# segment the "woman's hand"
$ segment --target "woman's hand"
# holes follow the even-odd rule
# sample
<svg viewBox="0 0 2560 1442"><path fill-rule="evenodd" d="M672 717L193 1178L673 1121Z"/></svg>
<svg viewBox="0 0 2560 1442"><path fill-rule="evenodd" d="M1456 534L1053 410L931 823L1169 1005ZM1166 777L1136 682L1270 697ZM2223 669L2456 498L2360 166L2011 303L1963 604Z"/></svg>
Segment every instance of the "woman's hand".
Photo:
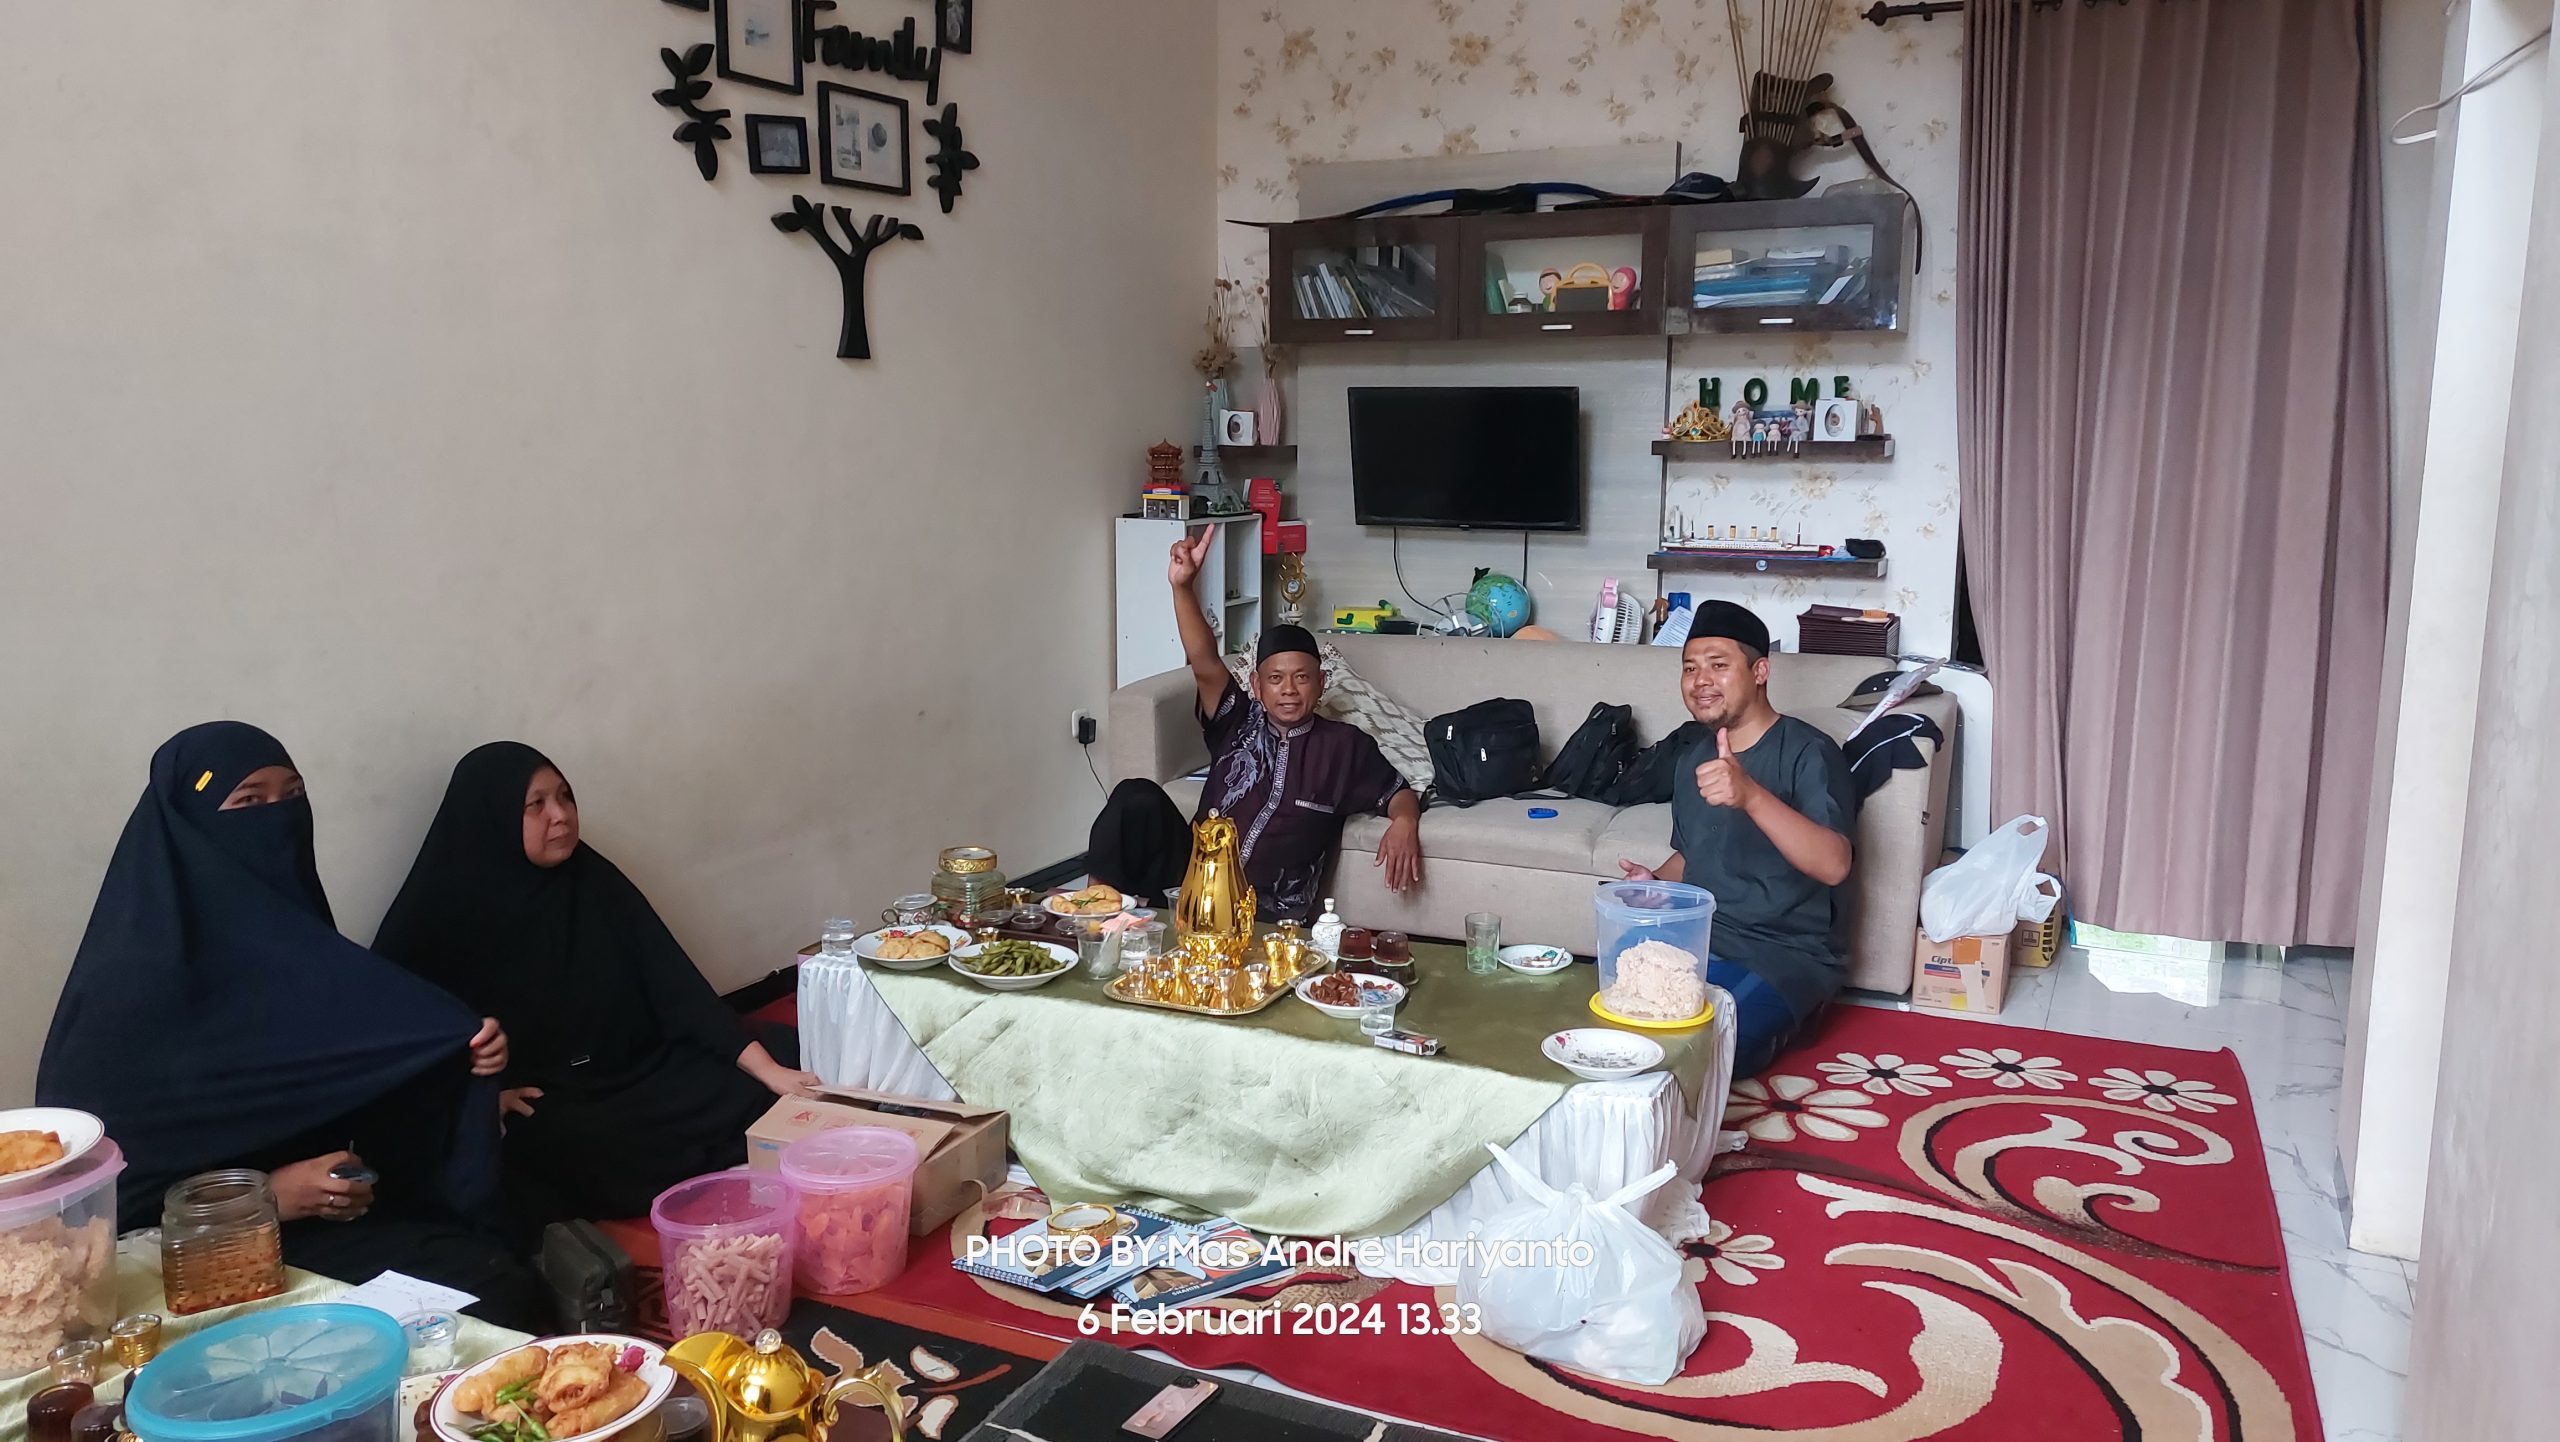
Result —
<svg viewBox="0 0 2560 1442"><path fill-rule="evenodd" d="M737 1065L779 1097L803 1095L816 1088L821 1080L812 1072L784 1067L774 1059L760 1042L752 1042L738 1055Z"/></svg>
<svg viewBox="0 0 2560 1442"><path fill-rule="evenodd" d="M350 1151L339 1151L276 1169L269 1177L281 1221L294 1221L317 1217L342 1222L355 1220L367 1212L375 1199L372 1183L329 1175L333 1169L345 1164L362 1165L360 1158Z"/></svg>
<svg viewBox="0 0 2560 1442"><path fill-rule="evenodd" d="M472 1075L485 1077L498 1075L505 1070L509 1056L508 1040L496 1017L484 1017L480 1027L468 1045L472 1060Z"/></svg>
<svg viewBox="0 0 2560 1442"><path fill-rule="evenodd" d="M544 1094L541 1088L534 1087L504 1089L500 1094L500 1108L502 1121L507 1116L531 1116L535 1113L530 1101L540 1099Z"/></svg>

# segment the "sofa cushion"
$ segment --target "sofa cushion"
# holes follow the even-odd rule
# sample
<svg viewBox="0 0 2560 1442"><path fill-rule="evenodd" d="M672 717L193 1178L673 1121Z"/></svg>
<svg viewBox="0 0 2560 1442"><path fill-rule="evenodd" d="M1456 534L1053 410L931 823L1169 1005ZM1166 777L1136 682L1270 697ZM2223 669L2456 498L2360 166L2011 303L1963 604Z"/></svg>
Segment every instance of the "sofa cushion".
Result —
<svg viewBox="0 0 2560 1442"><path fill-rule="evenodd" d="M1598 836L1588 868L1597 874L1613 876L1619 873L1618 862L1624 858L1652 868L1670 855L1673 824L1671 804L1655 803L1628 807L1620 810Z"/></svg>
<svg viewBox="0 0 2560 1442"><path fill-rule="evenodd" d="M1566 800L1497 800L1466 808L1439 806L1424 811L1419 838L1426 866L1433 857L1577 873L1587 871L1594 846L1616 809L1594 801ZM1360 816L1345 824L1344 849L1374 854L1387 824L1382 817ZM1525 814L1534 807L1557 811L1554 818L1532 819Z"/></svg>
<svg viewBox="0 0 2560 1442"><path fill-rule="evenodd" d="M1354 726L1375 740L1388 761L1418 792L1427 790L1434 776L1423 728L1428 718L1404 707L1357 673L1330 640L1318 639L1326 687L1316 709L1319 715ZM1252 659L1247 655L1228 655L1224 661L1239 686L1249 690Z"/></svg>

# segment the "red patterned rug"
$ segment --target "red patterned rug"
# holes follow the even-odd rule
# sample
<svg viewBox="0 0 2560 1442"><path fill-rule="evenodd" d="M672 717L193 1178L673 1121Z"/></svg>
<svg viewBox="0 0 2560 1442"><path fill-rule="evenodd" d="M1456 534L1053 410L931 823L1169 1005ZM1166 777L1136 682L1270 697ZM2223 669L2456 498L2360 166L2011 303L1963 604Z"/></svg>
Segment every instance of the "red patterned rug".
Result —
<svg viewBox="0 0 2560 1442"><path fill-rule="evenodd" d="M2148 1442L2287 1442L2321 1435L2270 1187L2242 1074L2235 1057L1845 1006L1761 1079L1738 1086L1726 1121L1752 1139L1711 1174L1702 1195L1715 1229L1686 1249L1710 1319L1707 1337L1679 1377L1659 1389L1600 1382L1472 1338L1404 1334L1407 1324L1438 1318L1451 1293L1302 1272L1282 1285L1209 1304L1235 1312L1374 1302L1386 1335L1196 1335L1115 1340L1156 1347L1195 1367L1247 1366L1329 1401L1508 1442L1661 1438L1700 1442L2114 1439ZM834 1304L953 1329L961 1318L1008 1333L1076 1337L1076 1309L958 1273L946 1264L956 1238L1010 1230L1038 1199L998 1197L916 1247L914 1265L889 1289Z"/></svg>

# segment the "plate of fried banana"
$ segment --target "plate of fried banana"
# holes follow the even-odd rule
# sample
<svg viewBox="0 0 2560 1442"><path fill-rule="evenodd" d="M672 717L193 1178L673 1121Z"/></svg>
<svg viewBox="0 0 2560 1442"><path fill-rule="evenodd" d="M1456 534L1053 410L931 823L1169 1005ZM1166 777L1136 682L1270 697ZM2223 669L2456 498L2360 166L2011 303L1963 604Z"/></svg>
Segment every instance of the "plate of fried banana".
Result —
<svg viewBox="0 0 2560 1442"><path fill-rule="evenodd" d="M969 934L949 925L889 926L856 939L853 952L862 960L893 969L915 971L942 965L953 952L971 943Z"/></svg>
<svg viewBox="0 0 2560 1442"><path fill-rule="evenodd" d="M583 1334L554 1338L510 1350L456 1375L436 1395L429 1413L437 1436L445 1442L599 1442L655 1411L667 1398L676 1379L659 1346L636 1338L612 1334Z"/></svg>
<svg viewBox="0 0 2560 1442"><path fill-rule="evenodd" d="M27 1107L0 1110L0 1195L21 1191L73 1162L93 1148L104 1135L101 1119L87 1112L61 1107Z"/></svg>

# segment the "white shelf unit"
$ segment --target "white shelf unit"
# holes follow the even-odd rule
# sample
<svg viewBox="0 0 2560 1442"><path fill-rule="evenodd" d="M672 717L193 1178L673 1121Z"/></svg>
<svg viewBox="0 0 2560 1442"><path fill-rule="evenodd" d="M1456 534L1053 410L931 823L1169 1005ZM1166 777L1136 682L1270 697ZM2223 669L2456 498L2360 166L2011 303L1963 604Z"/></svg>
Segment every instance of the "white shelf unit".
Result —
<svg viewBox="0 0 2560 1442"><path fill-rule="evenodd" d="M1166 580L1168 557L1175 540L1203 525L1215 527L1220 537L1205 559L1194 586L1225 651L1249 650L1264 630L1262 517L1252 514L1186 522L1122 517L1115 522L1116 684L1123 686L1185 665Z"/></svg>

